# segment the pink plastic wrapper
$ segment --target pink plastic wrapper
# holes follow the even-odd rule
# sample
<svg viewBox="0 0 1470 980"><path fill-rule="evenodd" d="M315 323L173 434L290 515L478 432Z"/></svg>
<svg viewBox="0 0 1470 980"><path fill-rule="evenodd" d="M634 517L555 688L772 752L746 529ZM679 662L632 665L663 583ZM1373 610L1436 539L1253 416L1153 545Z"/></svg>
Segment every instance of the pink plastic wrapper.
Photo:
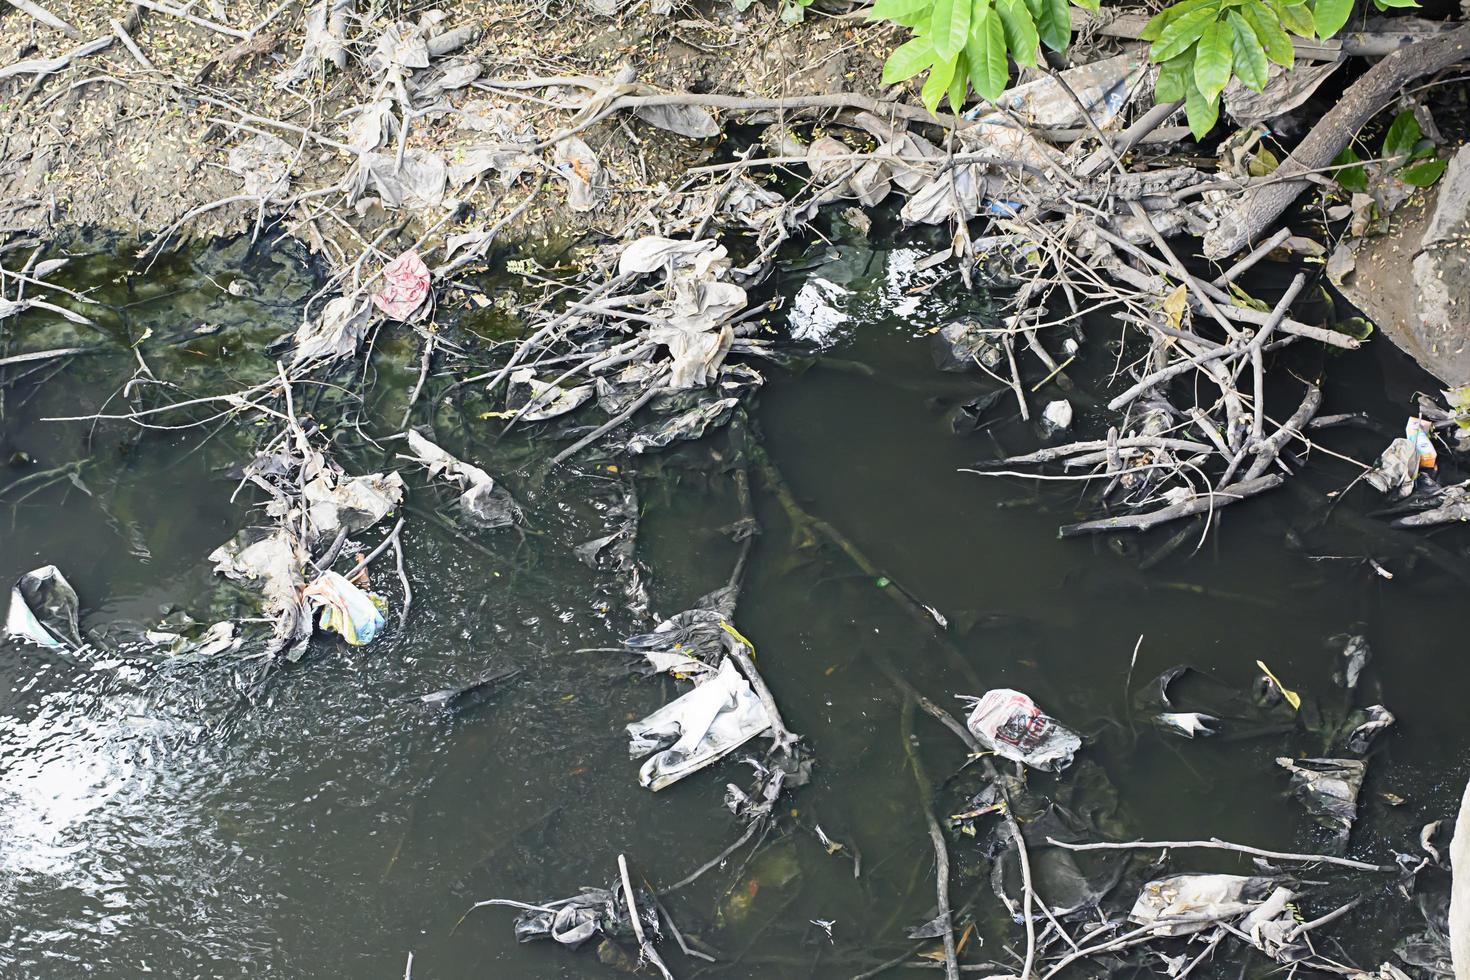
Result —
<svg viewBox="0 0 1470 980"><path fill-rule="evenodd" d="M967 727L981 743L1001 756L1041 770L1060 771L1071 763L1074 754L1081 746L1080 736L1041 711L1027 695L1009 689L993 689L977 700L967 720Z"/></svg>
<svg viewBox="0 0 1470 980"><path fill-rule="evenodd" d="M384 286L372 298L373 303L388 316L398 320L407 320L422 304L429 291L430 283L430 272L416 252L410 251L402 254L383 269Z"/></svg>

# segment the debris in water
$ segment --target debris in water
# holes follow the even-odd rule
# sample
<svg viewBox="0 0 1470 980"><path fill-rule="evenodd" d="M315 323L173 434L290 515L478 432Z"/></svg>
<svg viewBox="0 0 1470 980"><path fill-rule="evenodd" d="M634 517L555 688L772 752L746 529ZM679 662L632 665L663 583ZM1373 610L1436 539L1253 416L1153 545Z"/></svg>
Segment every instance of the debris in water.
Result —
<svg viewBox="0 0 1470 980"><path fill-rule="evenodd" d="M358 646L370 643L384 623L382 611L385 604L381 598L358 587L337 572L327 571L305 588L304 597L312 607L321 610L319 625L323 630L340 633L348 644Z"/></svg>
<svg viewBox="0 0 1470 980"><path fill-rule="evenodd" d="M642 720L627 726L632 758L653 754L640 769L639 784L657 791L711 764L771 728L771 720L760 699L730 659L725 659L716 672L693 689Z"/></svg>
<svg viewBox="0 0 1470 980"><path fill-rule="evenodd" d="M520 509L511 495L484 470L477 466L460 460L430 441L414 429L409 429L406 438L411 454L400 454L400 458L408 459L427 467L431 479L442 479L457 486L463 491L457 501L458 507L464 515L483 528L492 529L513 525L520 516Z"/></svg>
<svg viewBox="0 0 1470 980"><path fill-rule="evenodd" d="M1281 756L1276 763L1292 773L1292 790L1316 822L1335 833L1339 850L1345 847L1357 812L1357 801L1366 769L1366 763L1357 759L1308 758L1295 760Z"/></svg>
<svg viewBox="0 0 1470 980"><path fill-rule="evenodd" d="M77 649L83 646L79 631L79 596L55 565L47 565L24 574L12 587L5 628L7 635L24 639L45 647L57 649L68 647Z"/></svg>
<svg viewBox="0 0 1470 980"><path fill-rule="evenodd" d="M1223 874L1178 874L1150 881L1143 886L1129 915L1130 921L1140 925L1159 923L1152 933L1161 936L1181 936L1203 931L1220 921L1238 918L1257 908L1276 887L1277 878ZM1160 920L1181 919L1175 923Z"/></svg>
<svg viewBox="0 0 1470 980"><path fill-rule="evenodd" d="M1073 419L1073 408L1067 400L1055 400L1046 405L1042 414L1042 428L1045 435L1050 435L1070 429Z"/></svg>
<svg viewBox="0 0 1470 980"><path fill-rule="evenodd" d="M424 302L430 291L430 272L416 252L409 251L400 255L386 266L382 272L384 284L372 297L373 303L389 317L402 321L409 320Z"/></svg>
<svg viewBox="0 0 1470 980"><path fill-rule="evenodd" d="M439 690L421 696L419 700L428 707L451 713L463 711L482 702L499 687L501 682L520 674L520 668L508 668L482 674L466 684Z"/></svg>
<svg viewBox="0 0 1470 980"><path fill-rule="evenodd" d="M1005 758L1021 762L1034 768L1057 772L1067 767L1082 744L1080 736L1040 710L1027 695L1009 689L993 689L977 700L967 720L968 729L985 746Z"/></svg>
<svg viewBox="0 0 1470 980"><path fill-rule="evenodd" d="M1157 723L1164 729L1173 731L1191 739L1197 736L1212 736L1218 733L1216 726L1220 723L1220 719L1198 712L1166 712L1157 716Z"/></svg>
<svg viewBox="0 0 1470 980"><path fill-rule="evenodd" d="M1356 689L1362 672L1373 656L1366 637L1355 634L1341 638L1343 648L1339 651L1340 667L1334 671L1333 678L1336 683L1350 691Z"/></svg>
<svg viewBox="0 0 1470 980"><path fill-rule="evenodd" d="M1395 723L1395 716L1381 704L1374 704L1363 710L1367 719L1356 726L1348 735L1345 743L1348 750L1360 755L1365 755L1378 736Z"/></svg>

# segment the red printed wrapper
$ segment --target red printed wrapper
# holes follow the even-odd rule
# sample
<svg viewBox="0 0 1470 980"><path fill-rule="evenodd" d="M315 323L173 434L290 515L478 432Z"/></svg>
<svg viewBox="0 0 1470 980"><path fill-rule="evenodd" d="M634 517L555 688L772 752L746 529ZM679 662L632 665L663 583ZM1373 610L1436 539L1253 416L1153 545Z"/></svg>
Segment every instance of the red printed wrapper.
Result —
<svg viewBox="0 0 1470 980"><path fill-rule="evenodd" d="M430 287L430 272L416 252L408 251L394 259L383 271L384 286L372 298L373 303L388 316L398 320L407 320L422 305Z"/></svg>
<svg viewBox="0 0 1470 980"><path fill-rule="evenodd" d="M1069 765L1075 753L1081 746L1081 737L1046 714L1025 694L1009 689L990 690L976 702L967 720L967 726L979 741L1002 757L1020 762L1037 769L1059 771Z"/></svg>

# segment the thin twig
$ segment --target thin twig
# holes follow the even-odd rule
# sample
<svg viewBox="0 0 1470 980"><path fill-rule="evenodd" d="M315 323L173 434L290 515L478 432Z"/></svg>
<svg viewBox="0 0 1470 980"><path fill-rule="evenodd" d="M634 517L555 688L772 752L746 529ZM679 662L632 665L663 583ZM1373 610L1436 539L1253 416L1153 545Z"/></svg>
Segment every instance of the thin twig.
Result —
<svg viewBox="0 0 1470 980"><path fill-rule="evenodd" d="M1063 849L1080 851L1091 850L1150 850L1209 849L1234 851L1268 859L1331 864L1358 870L1388 873L1393 873L1399 870L1395 865L1378 865L1341 857L1277 851L1226 842L1217 838L1191 841L1147 841L1072 843L1060 841L1049 837L1047 842Z"/></svg>

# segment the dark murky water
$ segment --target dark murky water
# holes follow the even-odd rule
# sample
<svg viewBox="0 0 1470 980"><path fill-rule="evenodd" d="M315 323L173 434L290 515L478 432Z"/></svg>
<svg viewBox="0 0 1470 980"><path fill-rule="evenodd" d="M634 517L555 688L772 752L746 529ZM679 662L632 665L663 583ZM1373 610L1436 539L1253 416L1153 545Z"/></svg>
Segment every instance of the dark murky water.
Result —
<svg viewBox="0 0 1470 980"><path fill-rule="evenodd" d="M168 260L143 276L105 250L74 262L68 283L99 286L96 330L35 315L6 323L13 351L77 344L107 348L7 389L0 455L28 454L35 462L0 470L0 582L55 562L82 594L84 625L112 637L107 652L76 661L6 641L0 654L0 975L398 977L412 951L415 978L615 976L592 952L514 943L506 910L484 908L453 928L476 899L552 899L612 879L618 852L655 885L677 881L733 840L739 829L721 803L725 784L748 775L733 759L656 795L639 788L622 727L666 701L670 683L629 677L619 655L592 651L642 627L621 607L620 583L576 560L570 546L598 535L616 479L635 479L643 514L639 545L656 611L670 614L726 581L737 549L722 530L740 515L729 479L709 463L723 436L640 462L616 478L575 470L537 487L517 475L536 450L534 428L498 443L477 399L440 406L433 423L444 446L505 477L528 509L529 532L476 535L482 553L421 515L444 498L413 475L405 546L416 599L408 625L357 651L319 636L305 660L278 673L260 704L242 699L236 663L169 663L130 632L179 607L203 622L249 612L244 599L212 576L205 556L251 518L227 468L244 458L252 436L229 426L167 430L40 419L98 412L135 373L134 344L158 378L201 395L269 376L263 345L292 327L316 283L291 249L261 254L241 242ZM830 358L795 377L775 369L752 417L802 505L839 528L893 580L949 618L948 640L984 687L1016 687L1094 739L1084 753L1117 787L1129 834L1150 838L1224 838L1284 849L1320 850L1326 837L1289 798L1275 756L1320 752L1310 735L1193 743L1130 727L1125 710L1130 655L1142 633L1133 686L1180 662L1246 690L1261 658L1292 688L1333 703L1331 634L1365 630L1376 654L1366 684L1400 719L1374 754L1350 853L1382 861L1415 848L1420 825L1452 814L1465 776L1463 579L1329 522L1288 490L1230 509L1196 555L1187 548L1144 572L1139 561L1169 536L1057 541L1054 528L1077 509L1078 486L959 474L974 459L1036 446L1035 431L1013 418L972 437L950 433L943 408L994 382L935 372L922 334L963 310L949 287L911 297L913 251L846 247L776 285L793 298L816 275L795 326L828 342ZM905 949L902 928L931 917L932 859L900 738L898 699L868 658L880 650L936 702L981 692L948 654L840 554L797 550L780 506L758 489L761 535L737 614L791 727L805 735L818 760L815 781L791 797L788 830L743 866L739 857L668 900L680 926L721 950L722 976L842 978ZM1359 356L1330 358L1326 412L1365 409L1397 429L1421 377L1381 341ZM1364 966L1377 965L1418 916L1387 883L1368 883L1373 898L1337 931ZM953 837L956 906L967 903L987 942L966 958L1003 960L1007 933L977 844ZM376 385L363 432L391 433L412 380L413 340L384 332L364 372ZM500 665L524 669L502 692L456 719L426 714L413 698ZM917 729L929 771L942 781L965 759L962 745L923 717ZM395 464L356 429L335 432L339 460L353 473ZM1322 491L1344 487L1357 470L1319 454L1306 481ZM1349 430L1323 437L1331 449L1368 460L1386 440ZM817 825L862 853L862 876L803 829ZM1095 327L1082 377L1109 367L1111 326ZM940 812L958 810L974 785L966 775L940 785ZM1185 854L1175 868L1239 869L1226 855ZM1468 564L1460 530L1428 539ZM1387 582L1357 559L1372 554L1397 575ZM34 475L74 462L76 481ZM681 978L701 966L668 954ZM1374 504L1359 488L1341 511ZM459 339L496 324L467 319ZM832 944L811 920L835 920ZM1079 407L1081 429L1106 425Z"/></svg>

